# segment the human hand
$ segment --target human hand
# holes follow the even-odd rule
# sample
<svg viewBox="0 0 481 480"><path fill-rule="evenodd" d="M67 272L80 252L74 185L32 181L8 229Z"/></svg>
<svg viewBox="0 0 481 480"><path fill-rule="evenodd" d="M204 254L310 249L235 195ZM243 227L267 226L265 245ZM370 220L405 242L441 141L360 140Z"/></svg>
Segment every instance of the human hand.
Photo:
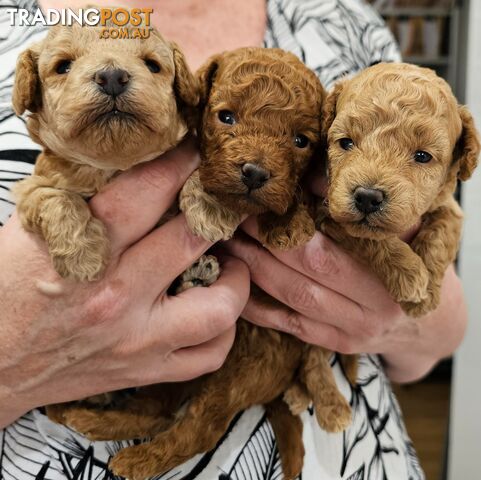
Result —
<svg viewBox="0 0 481 480"><path fill-rule="evenodd" d="M331 350L343 353L376 353L383 355L388 375L396 382L412 381L424 375L443 357L449 355L461 341L466 326L466 314L461 285L452 267L447 271L442 288L442 301L437 310L419 319L409 318L391 298L383 285L367 267L357 262L331 240L319 232L303 247L288 251L265 249L251 239L259 239L255 219L249 218L242 227L251 238L244 235L225 244L227 251L245 262L249 267L253 282L281 303L277 306L266 305L251 298L245 308L242 316L253 323L292 334L309 343L319 345Z"/></svg>
<svg viewBox="0 0 481 480"><path fill-rule="evenodd" d="M192 143L188 143L148 164L140 165L116 178L91 200L90 205L95 215L105 223L111 243L112 259L103 279L97 282L80 284L61 279L53 268L44 243L21 228L15 214L0 231L0 306L2 313L0 328L0 424L5 425L33 407L77 399L107 391L160 382L186 380L220 368L233 342L236 321L248 298L249 286L248 270L240 260L226 257L222 266L222 274L216 283L207 288L193 288L173 297L165 293L171 282L211 245L189 232L183 215L179 215L158 228L154 228L158 220L175 200L178 190L198 164L198 156Z"/></svg>

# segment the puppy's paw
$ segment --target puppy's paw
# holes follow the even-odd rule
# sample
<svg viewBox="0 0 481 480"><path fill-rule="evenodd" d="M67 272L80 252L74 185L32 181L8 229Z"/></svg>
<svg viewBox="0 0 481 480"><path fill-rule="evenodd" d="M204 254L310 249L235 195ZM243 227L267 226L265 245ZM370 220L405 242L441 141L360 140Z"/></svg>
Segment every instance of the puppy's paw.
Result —
<svg viewBox="0 0 481 480"><path fill-rule="evenodd" d="M192 231L195 235L200 236L205 239L213 243L220 241L224 241L228 240L232 238L237 228L238 224L236 221L234 224L223 223L223 221L216 219L217 220L202 225L198 224L194 225L191 225Z"/></svg>
<svg viewBox="0 0 481 480"><path fill-rule="evenodd" d="M47 417L52 421L59 424L65 424L65 414L71 406L72 404L62 403L60 404L54 404L46 406L45 409Z"/></svg>
<svg viewBox="0 0 481 480"><path fill-rule="evenodd" d="M418 318L428 314L437 308L439 304L439 301L434 301L432 297L429 296L427 299L422 301L418 303L406 302L400 302L401 307L406 314L413 318Z"/></svg>
<svg viewBox="0 0 481 480"><path fill-rule="evenodd" d="M135 446L129 447L122 450L116 455L112 459L109 464L109 468L113 474L121 478L125 478L129 480L144 480L161 474L173 467L163 467L161 459L155 454L149 444L143 444Z"/></svg>
<svg viewBox="0 0 481 480"><path fill-rule="evenodd" d="M260 230L259 232L262 243L268 247L286 250L303 246L312 238L315 232L315 228L313 220L307 215L299 215L286 225L279 224L270 226L269 224L260 226Z"/></svg>
<svg viewBox="0 0 481 480"><path fill-rule="evenodd" d="M198 170L188 178L179 196L179 206L181 210L185 215L188 226L192 233L214 243L221 240L227 240L231 238L241 221L241 215L225 207L214 197L204 191L200 182Z"/></svg>
<svg viewBox="0 0 481 480"><path fill-rule="evenodd" d="M207 287L213 283L218 279L220 272L220 266L215 256L209 255L204 255L183 273L180 278L180 284L176 291L177 294L194 287L199 286Z"/></svg>
<svg viewBox="0 0 481 480"><path fill-rule="evenodd" d="M439 306L440 298L439 291L436 295L431 289L428 289L428 295L426 299L418 303L410 302L401 302L400 304L403 311L411 317L416 318L421 317L429 313L434 310Z"/></svg>
<svg viewBox="0 0 481 480"><path fill-rule="evenodd" d="M261 241L265 246L282 250L288 250L305 245L312 237L314 233L312 229L312 233L308 230L300 230L294 231L288 228L277 227L266 233L262 236Z"/></svg>
<svg viewBox="0 0 481 480"><path fill-rule="evenodd" d="M104 226L100 220L91 217L83 231L74 233L73 238L66 238L62 241L58 235L53 246L47 241L55 270L63 277L79 281L93 281L100 278L107 265L109 258L110 247L108 239L106 235Z"/></svg>
<svg viewBox="0 0 481 480"><path fill-rule="evenodd" d="M330 433L336 433L344 431L350 424L352 419L352 411L350 405L340 393L328 395L326 391L327 398L323 399L323 402L314 405L317 420L321 428Z"/></svg>
<svg viewBox="0 0 481 480"><path fill-rule="evenodd" d="M294 205L285 215L277 215L271 212L264 213L258 217L259 233L260 241L266 246L283 250L287 250L305 245L313 236L315 232L315 224L304 205Z"/></svg>
<svg viewBox="0 0 481 480"><path fill-rule="evenodd" d="M283 398L284 402L288 405L290 411L293 415L297 416L306 410L307 410L311 402L311 401L306 391L298 385L294 384L285 391Z"/></svg>
<svg viewBox="0 0 481 480"><path fill-rule="evenodd" d="M293 446L292 450L288 452L284 452L284 455L281 455L282 471L284 480L295 480L301 475L303 467L304 461L304 457L305 453L303 444L301 441L300 444Z"/></svg>
<svg viewBox="0 0 481 480"><path fill-rule="evenodd" d="M394 300L400 303L413 303L418 304L428 299L429 274L423 264L424 268L416 269L406 269L400 272L396 279L391 283Z"/></svg>
<svg viewBox="0 0 481 480"><path fill-rule="evenodd" d="M395 299L402 304L409 303L419 304L423 304L427 297L427 293L426 289L422 283L417 285L413 284L410 287L404 288L402 292Z"/></svg>
<svg viewBox="0 0 481 480"><path fill-rule="evenodd" d="M425 302L416 303L410 302L400 302L400 305L403 311L409 316L413 318L418 318L423 316L428 313L429 309L425 307Z"/></svg>
<svg viewBox="0 0 481 480"><path fill-rule="evenodd" d="M214 243L232 238L241 220L240 216L227 211L225 209L211 210L206 211L203 207L200 201L198 206L192 206L186 216L187 223L192 233Z"/></svg>

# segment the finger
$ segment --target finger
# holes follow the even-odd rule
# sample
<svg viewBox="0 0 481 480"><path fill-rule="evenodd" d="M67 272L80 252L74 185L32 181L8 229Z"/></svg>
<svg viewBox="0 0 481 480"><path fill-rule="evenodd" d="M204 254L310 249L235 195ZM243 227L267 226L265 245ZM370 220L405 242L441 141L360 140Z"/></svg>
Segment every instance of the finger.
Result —
<svg viewBox="0 0 481 480"><path fill-rule="evenodd" d="M321 321L351 331L356 331L362 328L364 314L359 305L340 294L315 282L308 277L292 269L275 258L266 250L252 242L238 239L228 243L226 247L231 255L235 255L247 264L251 273L252 281L263 290L281 302L287 305L297 312L311 319Z"/></svg>
<svg viewBox="0 0 481 480"><path fill-rule="evenodd" d="M164 373L161 381L186 381L217 370L222 367L234 342L236 330L234 326L217 337L209 341L197 346L181 349L174 352L171 357L172 363L172 367L167 374L167 379ZM171 378L169 378L169 372L171 372Z"/></svg>
<svg viewBox="0 0 481 480"><path fill-rule="evenodd" d="M247 266L239 260L231 257L225 258L221 266L221 274L218 280L208 287L197 287L187 290L176 296L167 297L156 305L152 312L153 317L158 319L155 323L157 330L153 335L168 341L167 347L171 350L202 344L216 337L234 326L248 300L250 283Z"/></svg>
<svg viewBox="0 0 481 480"><path fill-rule="evenodd" d="M228 330L204 343L194 346L176 350L167 355L159 355L159 350L152 349L149 354L138 356L128 365L127 373L124 373L118 381L117 389L125 388L126 385L133 386L149 385L158 383L187 381L218 369L223 363L232 346L235 336L235 326L231 326Z"/></svg>
<svg viewBox="0 0 481 480"><path fill-rule="evenodd" d="M176 277L184 271L202 255L210 247L211 243L191 233L183 214L180 214L152 232L127 250L121 255L117 269L117 277L130 279L135 289L144 292L149 292L156 297L164 293Z"/></svg>
<svg viewBox="0 0 481 480"><path fill-rule="evenodd" d="M341 329L325 323L315 321L293 310L281 306L277 307L271 305L267 306L251 297L242 314L242 317L251 322L260 326L275 329L293 335L307 343L321 346L330 350L345 353L355 347L351 343L347 334Z"/></svg>
<svg viewBox="0 0 481 480"><path fill-rule="evenodd" d="M96 394L106 390L111 391L160 383L187 381L213 371L221 367L232 346L235 336L235 325L231 327L218 336L200 345L177 350L167 355L159 353L163 350L155 349L140 352L126 364L122 363L122 369L109 370L107 366L113 362L110 357L103 362L100 369L97 357L95 367L88 370L83 368L77 372L75 384L67 392L61 387L72 383L72 374L59 374L50 383L53 387L47 393L47 398L37 404L44 405L60 401L67 401L84 398L90 389L90 394ZM92 390L92 382L92 372L96 372L96 381L103 381L104 389ZM53 391L57 392L56 397L52 400ZM62 398L60 392L66 393Z"/></svg>
<svg viewBox="0 0 481 480"><path fill-rule="evenodd" d="M377 277L365 266L353 259L348 252L344 251L331 240L320 232L316 232L314 236L305 246L287 251L269 249L272 255L282 263L290 267L296 271L310 278L317 283L326 287L372 310L387 307L392 301L385 288ZM254 238L259 239L256 219L249 218L242 225L242 229Z"/></svg>
<svg viewBox="0 0 481 480"><path fill-rule="evenodd" d="M112 181L100 192L91 199L90 206L94 215L106 225L111 241L113 251L122 251L148 233L175 201L178 192L192 172L198 167L199 157L194 141L189 139L175 149L150 162L139 165L120 175Z"/></svg>

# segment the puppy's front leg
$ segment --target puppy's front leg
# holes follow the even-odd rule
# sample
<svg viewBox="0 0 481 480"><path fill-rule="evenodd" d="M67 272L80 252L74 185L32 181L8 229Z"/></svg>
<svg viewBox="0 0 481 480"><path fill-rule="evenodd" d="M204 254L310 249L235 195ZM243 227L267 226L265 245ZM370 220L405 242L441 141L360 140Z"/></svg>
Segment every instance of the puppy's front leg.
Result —
<svg viewBox="0 0 481 480"><path fill-rule="evenodd" d="M83 281L91 281L98 278L106 266L109 258L109 242L107 238L105 228L101 221L93 217L87 204L80 194L57 188L48 177L34 175L23 180L16 185L15 192L17 199L17 211L23 227L28 231L41 235L45 240L56 271L63 277Z"/></svg>
<svg viewBox="0 0 481 480"><path fill-rule="evenodd" d="M321 225L321 230L338 243L345 249L373 270L383 283L395 301L401 304L408 302L419 304L428 297L428 286L430 275L421 257L414 252L410 246L400 239L394 236L383 240L375 240L352 237L345 232L343 228L330 219L326 219Z"/></svg>
<svg viewBox="0 0 481 480"><path fill-rule="evenodd" d="M195 171L188 179L180 193L179 202L180 208L185 215L187 223L191 231L195 234L209 241L214 242L230 239L242 220L242 216L238 213L231 210L224 206L214 197L205 192L201 184L198 171Z"/></svg>
<svg viewBox="0 0 481 480"><path fill-rule="evenodd" d="M329 360L330 352L318 346L310 346L304 355L303 362L301 369L301 380L306 387L310 397L312 398L317 420L321 428L329 432L339 432L345 430L351 422L352 414L351 407L338 388L336 382Z"/></svg>
<svg viewBox="0 0 481 480"><path fill-rule="evenodd" d="M292 206L285 214L280 216L270 212L268 212L259 216L259 231L261 242L266 246L285 250L298 247L307 243L313 236L315 232L315 226L313 220L304 204L299 203Z"/></svg>
<svg viewBox="0 0 481 480"><path fill-rule="evenodd" d="M403 309L410 315L415 317L424 315L438 306L440 299L441 285L447 268L455 260L460 243L463 216L458 204L453 198L449 203L424 216L422 226L410 247L421 257L429 272L428 296L425 300L417 304L406 302L402 304Z"/></svg>

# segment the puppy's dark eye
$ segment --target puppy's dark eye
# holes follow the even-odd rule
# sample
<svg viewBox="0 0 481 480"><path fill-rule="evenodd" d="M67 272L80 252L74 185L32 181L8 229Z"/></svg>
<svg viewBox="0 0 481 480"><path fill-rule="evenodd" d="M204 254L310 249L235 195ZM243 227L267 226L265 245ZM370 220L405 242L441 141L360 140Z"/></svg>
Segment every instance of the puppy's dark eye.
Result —
<svg viewBox="0 0 481 480"><path fill-rule="evenodd" d="M431 161L432 157L432 155L427 152L423 151L416 151L414 155L414 160L419 163L427 163Z"/></svg>
<svg viewBox="0 0 481 480"><path fill-rule="evenodd" d="M354 147L354 143L352 139L347 137L339 140L339 143L342 149L347 150L345 151L350 150Z"/></svg>
<svg viewBox="0 0 481 480"><path fill-rule="evenodd" d="M222 110L218 113L218 117L221 122L230 125L234 125L236 122L235 117L233 112L226 110Z"/></svg>
<svg viewBox="0 0 481 480"><path fill-rule="evenodd" d="M302 134L295 135L294 142L297 148L306 148L309 144L309 140L306 136Z"/></svg>
<svg viewBox="0 0 481 480"><path fill-rule="evenodd" d="M58 63L56 67L56 73L60 74L64 74L68 73L71 69L72 61L70 60L63 60Z"/></svg>
<svg viewBox="0 0 481 480"><path fill-rule="evenodd" d="M161 69L159 64L155 61L150 59L145 59L144 62L148 69L153 73L159 73Z"/></svg>

